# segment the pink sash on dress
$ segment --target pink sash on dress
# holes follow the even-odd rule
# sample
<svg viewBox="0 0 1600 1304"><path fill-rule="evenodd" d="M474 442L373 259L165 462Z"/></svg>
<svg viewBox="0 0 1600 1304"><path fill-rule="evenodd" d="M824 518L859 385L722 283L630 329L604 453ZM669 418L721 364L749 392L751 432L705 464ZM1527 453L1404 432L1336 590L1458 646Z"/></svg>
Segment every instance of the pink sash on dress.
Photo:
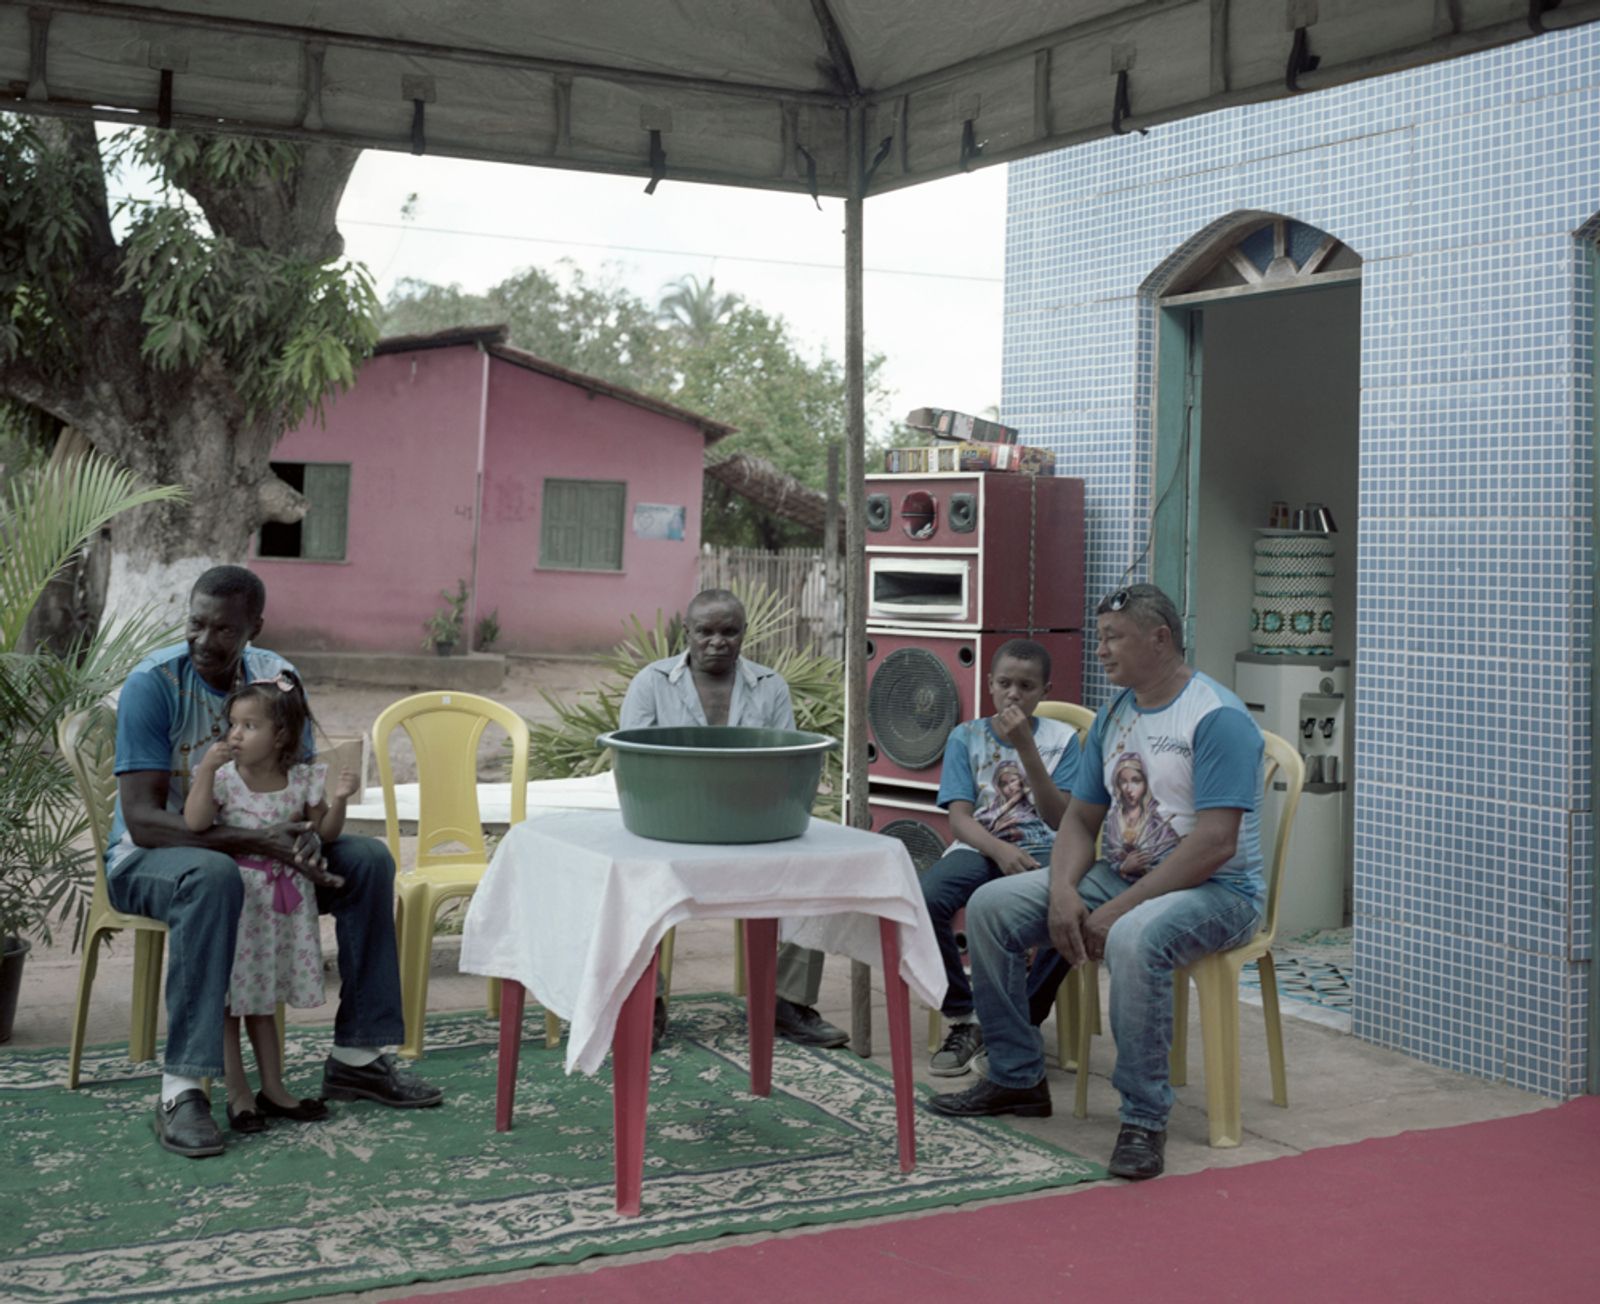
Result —
<svg viewBox="0 0 1600 1304"><path fill-rule="evenodd" d="M266 874L273 880L273 910L281 914L292 914L301 904L304 897L294 881L296 873L284 864L274 859L254 856L237 857L237 862L241 867L257 870Z"/></svg>

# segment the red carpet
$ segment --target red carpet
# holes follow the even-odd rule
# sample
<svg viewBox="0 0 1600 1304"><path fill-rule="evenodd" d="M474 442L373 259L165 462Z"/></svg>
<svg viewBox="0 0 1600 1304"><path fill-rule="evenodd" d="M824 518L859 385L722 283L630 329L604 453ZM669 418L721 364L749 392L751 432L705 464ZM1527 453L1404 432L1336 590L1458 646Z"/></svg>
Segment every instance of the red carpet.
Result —
<svg viewBox="0 0 1600 1304"><path fill-rule="evenodd" d="M1600 1298L1600 1096L1521 1116L1358 1143L1240 1167L1174 1177L1140 1185L1110 1184L1090 1190L703 1252L678 1253L656 1261L426 1297L456 1304L510 1304L527 1300L632 1302L759 1299L765 1303L872 1300L928 1304L1067 1299L1198 1304L1279 1299L1301 1304L1465 1304L1530 1299L1549 1304Z"/></svg>

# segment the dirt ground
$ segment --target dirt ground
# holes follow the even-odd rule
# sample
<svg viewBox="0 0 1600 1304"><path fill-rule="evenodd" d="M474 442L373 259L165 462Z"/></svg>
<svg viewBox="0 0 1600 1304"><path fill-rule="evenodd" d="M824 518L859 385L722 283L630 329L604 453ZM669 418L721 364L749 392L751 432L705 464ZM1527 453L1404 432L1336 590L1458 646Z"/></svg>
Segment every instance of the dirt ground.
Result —
<svg viewBox="0 0 1600 1304"><path fill-rule="evenodd" d="M544 695L566 704L602 680L607 673L597 662L574 658L508 657L506 678L500 688L486 695L533 722L553 720L556 714ZM309 680L305 686L320 729L333 738L366 735L370 745L372 724L384 709L407 694L406 690L342 680ZM504 733L490 726L479 749L481 779L504 778ZM415 762L409 744L397 734L390 747L397 783L416 780ZM377 785L376 763L369 760L367 782Z"/></svg>

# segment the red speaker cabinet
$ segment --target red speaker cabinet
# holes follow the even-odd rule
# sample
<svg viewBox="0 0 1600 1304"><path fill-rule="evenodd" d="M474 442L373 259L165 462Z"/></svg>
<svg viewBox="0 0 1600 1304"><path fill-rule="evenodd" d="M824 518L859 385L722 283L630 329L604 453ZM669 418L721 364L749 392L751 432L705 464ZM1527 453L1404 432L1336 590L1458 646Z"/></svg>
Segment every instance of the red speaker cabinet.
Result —
<svg viewBox="0 0 1600 1304"><path fill-rule="evenodd" d="M869 624L930 624L989 630L1081 629L1085 618L1083 481L1000 472L865 476Z"/></svg>
<svg viewBox="0 0 1600 1304"><path fill-rule="evenodd" d="M935 805L931 797L923 792L875 788L869 795L871 831L897 838L905 845L919 875L942 857L953 840L946 812Z"/></svg>
<svg viewBox="0 0 1600 1304"><path fill-rule="evenodd" d="M992 711L988 696L988 668L997 648L1017 635L1009 633L868 628L867 635L867 742L869 782L897 784L925 790L938 789L944 745L954 725ZM1082 681L1082 635L1074 631L1032 634L1052 657L1052 682L1074 697Z"/></svg>

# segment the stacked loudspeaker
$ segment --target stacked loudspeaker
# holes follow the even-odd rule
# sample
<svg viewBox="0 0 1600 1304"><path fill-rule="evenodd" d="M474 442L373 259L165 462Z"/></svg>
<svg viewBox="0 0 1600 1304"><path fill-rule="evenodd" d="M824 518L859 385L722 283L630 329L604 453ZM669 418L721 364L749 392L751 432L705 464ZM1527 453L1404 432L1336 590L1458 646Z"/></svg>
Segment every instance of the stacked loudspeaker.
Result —
<svg viewBox="0 0 1600 1304"><path fill-rule="evenodd" d="M1085 599L1083 569L1083 484L1081 480L994 471L866 477L868 769L873 830L901 838L920 872L940 857L951 839L946 815L936 805L944 747L955 724L992 713L987 676L995 650L1012 638L1031 638L1051 652L1054 695L1076 701L1081 694Z"/></svg>

